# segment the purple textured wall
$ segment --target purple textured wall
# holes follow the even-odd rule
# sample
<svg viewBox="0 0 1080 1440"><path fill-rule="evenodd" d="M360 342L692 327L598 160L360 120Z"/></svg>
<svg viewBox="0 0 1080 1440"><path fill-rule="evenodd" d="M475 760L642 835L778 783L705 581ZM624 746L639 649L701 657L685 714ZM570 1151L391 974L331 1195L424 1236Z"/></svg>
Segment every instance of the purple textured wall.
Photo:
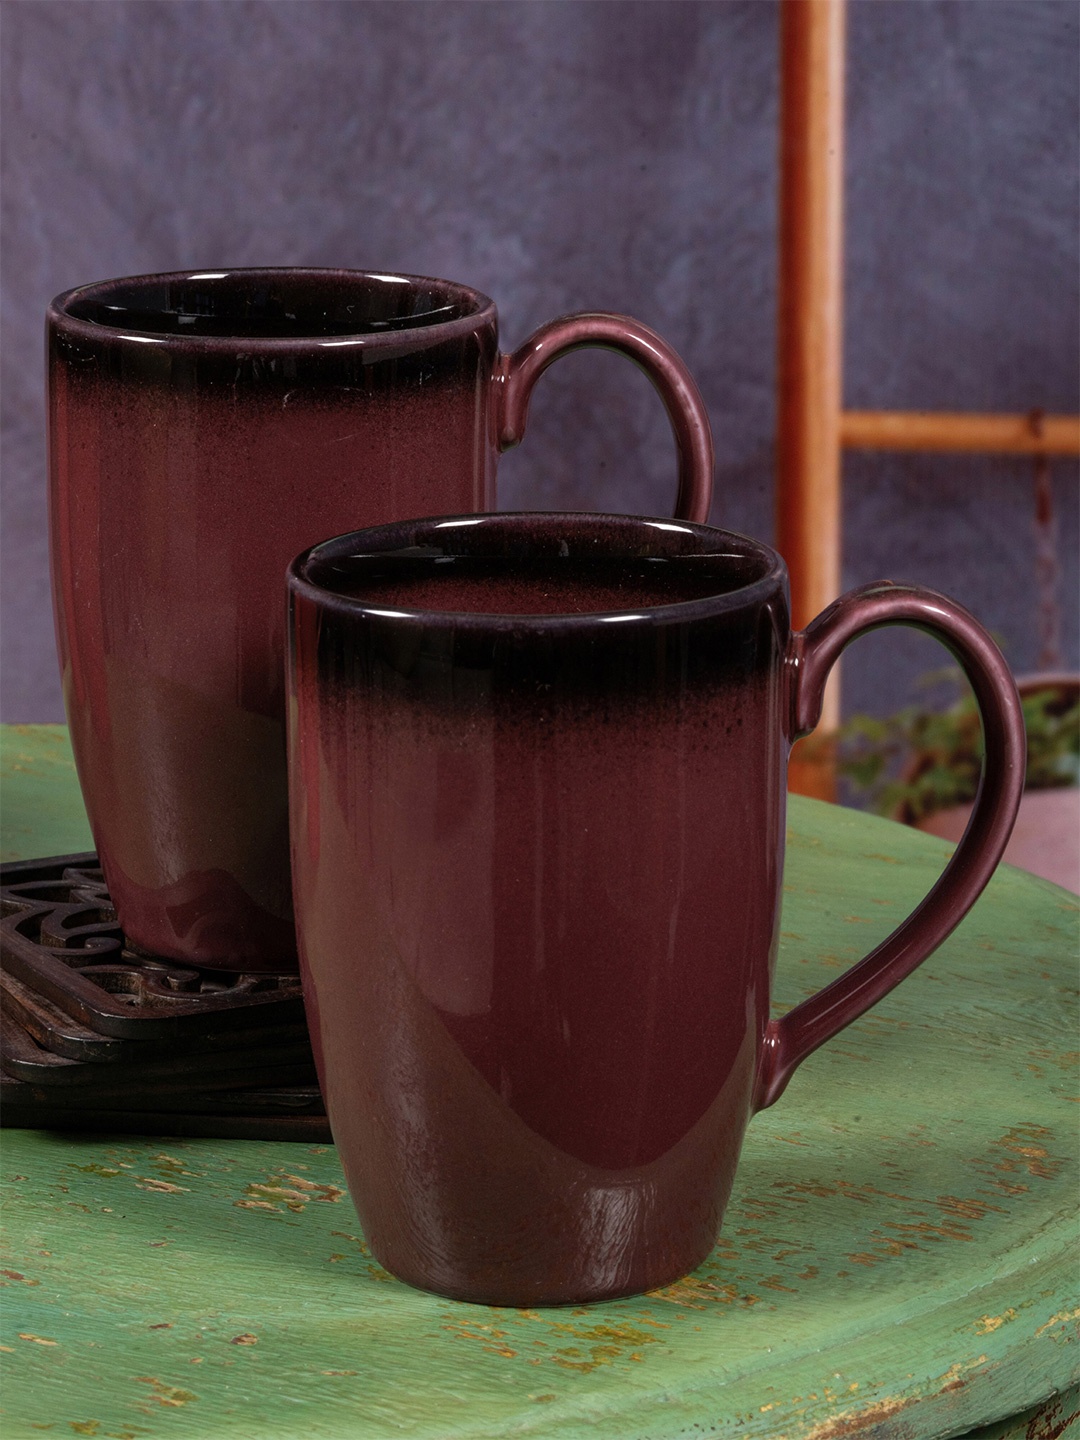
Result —
<svg viewBox="0 0 1080 1440"><path fill-rule="evenodd" d="M694 369L710 407L718 448L718 519L768 539L772 529L777 9L769 0L698 3L458 3L160 0L156 4L38 0L3 6L3 719L21 721L61 718L47 586L41 332L45 304L64 287L110 276L168 268L297 263L412 270L462 280L496 297L508 346L544 319L577 307L627 310L666 334ZM846 401L856 406L1075 410L1078 404L1077 184L1078 8L1069 0L853 0L850 16ZM971 458L851 457L846 465L846 584L888 575L933 583L960 597L1000 635L1016 669L1031 668L1037 651L1030 465ZM646 380L618 357L585 352L560 363L538 387L527 441L502 466L503 505L666 511L674 485L667 421ZM906 702L915 675L941 662L928 641L893 635L860 643L845 668L845 708L883 710ZM1077 466L1055 466L1067 664L1077 665Z"/></svg>

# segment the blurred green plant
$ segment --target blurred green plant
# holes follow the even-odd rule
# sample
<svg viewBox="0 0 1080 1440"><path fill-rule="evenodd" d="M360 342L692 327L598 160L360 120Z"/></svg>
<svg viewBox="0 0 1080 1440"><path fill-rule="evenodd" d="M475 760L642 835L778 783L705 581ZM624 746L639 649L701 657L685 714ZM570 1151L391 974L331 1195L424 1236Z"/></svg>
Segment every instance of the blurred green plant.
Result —
<svg viewBox="0 0 1080 1440"><path fill-rule="evenodd" d="M861 803L880 814L914 825L935 812L974 801L983 757L981 727L975 702L958 668L928 673L919 682L919 688L964 691L941 710L915 704L885 718L856 714L843 725L837 735L837 769ZM1065 679L1027 688L1021 697L1028 742L1026 788L1035 790L1080 784L1080 686Z"/></svg>

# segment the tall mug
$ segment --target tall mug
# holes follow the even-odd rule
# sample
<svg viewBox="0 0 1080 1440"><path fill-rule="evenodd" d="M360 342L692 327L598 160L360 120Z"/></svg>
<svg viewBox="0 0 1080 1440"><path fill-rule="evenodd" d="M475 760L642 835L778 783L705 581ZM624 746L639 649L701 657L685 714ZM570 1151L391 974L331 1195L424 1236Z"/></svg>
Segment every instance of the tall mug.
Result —
<svg viewBox="0 0 1080 1440"><path fill-rule="evenodd" d="M136 277L88 286L61 295L49 309L50 525L54 604L65 702L79 777L104 874L129 942L151 953L225 970L280 971L296 967L289 875L285 743L283 575L296 551L331 533L432 512L492 509L498 454L522 439L532 384L556 356L585 345L620 350L645 369L668 409L679 453L678 515L702 521L709 514L713 449L704 404L683 363L657 334L627 317L598 313L573 315L542 326L512 357L498 351L496 307L490 299L462 285L411 276L331 270L262 269Z"/></svg>
<svg viewBox="0 0 1080 1440"><path fill-rule="evenodd" d="M385 1267L410 1283L461 1299L513 1306L606 1299L667 1284L701 1263L714 1245L749 1116L777 1099L796 1065L908 975L959 922L993 872L1010 832L1024 779L1024 729L1016 688L994 643L960 605L917 587L879 584L845 595L802 632L790 632L785 565L768 547L719 529L621 516L520 514L456 517L380 527L315 546L291 567L290 758L296 899L305 1001L329 1119L368 1244ZM776 1021L769 1020L784 853L785 772L790 743L817 723L826 676L842 648L864 630L909 623L940 638L964 667L978 698L987 743L984 776L969 829L934 891L861 963Z"/></svg>

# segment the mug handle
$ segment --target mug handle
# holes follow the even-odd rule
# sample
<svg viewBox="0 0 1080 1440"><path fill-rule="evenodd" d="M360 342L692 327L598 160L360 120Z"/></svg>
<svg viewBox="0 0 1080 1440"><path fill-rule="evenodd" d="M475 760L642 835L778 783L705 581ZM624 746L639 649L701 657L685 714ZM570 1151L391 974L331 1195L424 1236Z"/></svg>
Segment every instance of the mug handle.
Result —
<svg viewBox="0 0 1080 1440"><path fill-rule="evenodd" d="M496 437L501 452L518 445L524 436L531 392L538 378L558 356L586 347L609 349L627 355L646 373L664 403L674 434L679 460L679 479L675 516L697 523L707 523L712 499L714 454L711 430L703 399L689 371L675 351L654 330L626 316L603 312L583 312L556 319L540 327L511 355L500 355L494 375Z"/></svg>
<svg viewBox="0 0 1080 1440"><path fill-rule="evenodd" d="M796 1067L811 1053L871 1007L920 965L953 931L981 893L998 864L1012 830L1023 788L1026 763L1025 726L1016 687L1002 654L979 623L961 605L922 587L879 582L854 590L830 606L803 631L791 635L786 660L789 733L792 741L807 735L819 721L826 678L844 648L859 635L888 625L910 625L939 639L958 661L975 692L983 729L985 753L977 797L964 835L936 884L914 912L871 953L828 986L767 1025L759 1063L753 1109L765 1109L780 1097Z"/></svg>

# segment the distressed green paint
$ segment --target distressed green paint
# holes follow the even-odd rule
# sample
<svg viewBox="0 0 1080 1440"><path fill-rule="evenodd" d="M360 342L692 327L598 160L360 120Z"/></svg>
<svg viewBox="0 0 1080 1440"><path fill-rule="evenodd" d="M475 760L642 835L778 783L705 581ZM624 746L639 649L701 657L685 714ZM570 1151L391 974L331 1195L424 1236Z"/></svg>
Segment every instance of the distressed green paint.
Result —
<svg viewBox="0 0 1080 1440"><path fill-rule="evenodd" d="M657 1294L603 1305L524 1312L458 1304L412 1291L389 1277L366 1252L333 1149L309 1146L4 1132L7 1242L0 1338L6 1350L4 1440L41 1434L125 1437L250 1437L254 1440L593 1436L603 1440L660 1440L693 1435L826 1438L860 1432L905 1440L955 1433L1015 1415L1078 1380L1076 1013L1077 902L1066 891L1005 868L956 935L911 980L802 1068L778 1106L753 1120L723 1234L711 1259L688 1279ZM885 933L931 884L948 846L887 822L798 799L793 802L778 992L781 1008L825 982ZM57 830L41 827L34 853L58 849Z"/></svg>

